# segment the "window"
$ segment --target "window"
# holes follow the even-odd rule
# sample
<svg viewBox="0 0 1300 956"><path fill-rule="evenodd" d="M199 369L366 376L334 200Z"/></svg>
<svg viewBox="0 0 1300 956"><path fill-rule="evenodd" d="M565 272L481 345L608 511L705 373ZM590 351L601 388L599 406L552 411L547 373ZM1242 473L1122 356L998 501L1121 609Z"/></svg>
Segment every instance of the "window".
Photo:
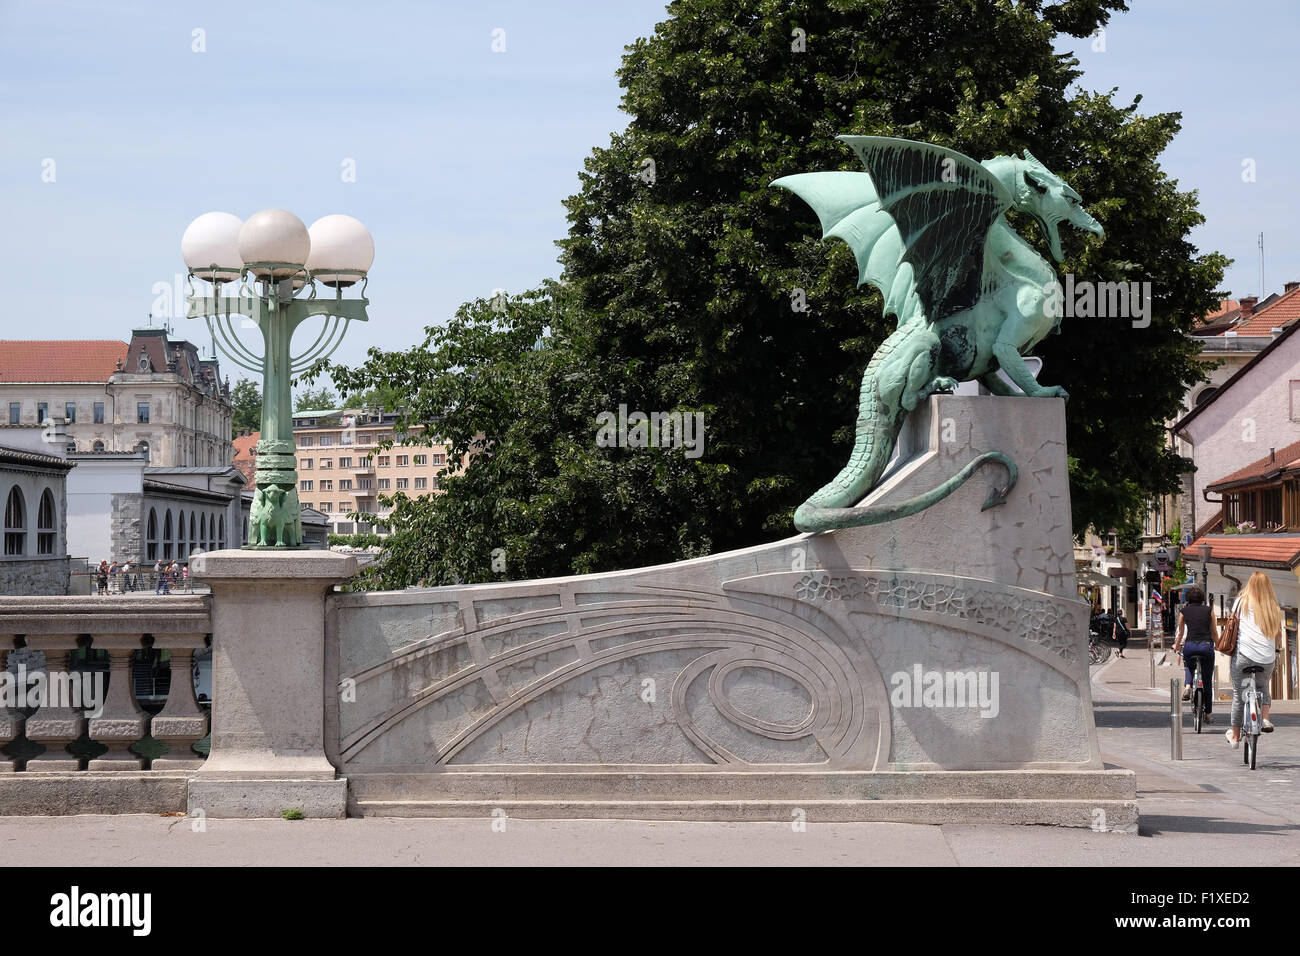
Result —
<svg viewBox="0 0 1300 956"><path fill-rule="evenodd" d="M361 458L360 462L362 467L368 468L373 467L373 461L374 461L372 456L367 455Z"/></svg>
<svg viewBox="0 0 1300 956"><path fill-rule="evenodd" d="M340 468L352 468L352 457L339 457L338 463Z"/></svg>
<svg viewBox="0 0 1300 956"><path fill-rule="evenodd" d="M357 480L357 485L358 489L363 489L368 490L373 488L373 479L369 478L362 478Z"/></svg>
<svg viewBox="0 0 1300 956"><path fill-rule="evenodd" d="M378 467L386 467L390 466L391 462L391 456L378 456Z"/></svg>
<svg viewBox="0 0 1300 956"><path fill-rule="evenodd" d="M301 459L299 462L299 467L305 470L309 470L313 468L313 459Z"/></svg>
<svg viewBox="0 0 1300 956"><path fill-rule="evenodd" d="M404 490L408 488L409 484L409 478L396 478L396 486L397 490Z"/></svg>
<svg viewBox="0 0 1300 956"><path fill-rule="evenodd" d="M324 492L333 491L333 480L322 480L320 483L320 490Z"/></svg>
<svg viewBox="0 0 1300 956"><path fill-rule="evenodd" d="M105 449L104 443L98 440L93 443L92 448L92 452L103 452Z"/></svg>
<svg viewBox="0 0 1300 956"><path fill-rule="evenodd" d="M322 513L333 513L333 502L321 502L319 509Z"/></svg>
<svg viewBox="0 0 1300 956"><path fill-rule="evenodd" d="M76 423L76 416L77 406L75 402L65 402L65 418L68 423Z"/></svg>
<svg viewBox="0 0 1300 956"><path fill-rule="evenodd" d="M93 422L96 424L103 424L105 419L105 404L102 402L93 402Z"/></svg>
<svg viewBox="0 0 1300 956"><path fill-rule="evenodd" d="M41 402L37 404L37 424L44 424L48 418L48 403Z"/></svg>
<svg viewBox="0 0 1300 956"><path fill-rule="evenodd" d="M446 465L446 454L433 454L433 463L436 465Z"/></svg>
<svg viewBox="0 0 1300 956"><path fill-rule="evenodd" d="M339 482L339 491L348 491L352 490L352 479L341 479Z"/></svg>
<svg viewBox="0 0 1300 956"><path fill-rule="evenodd" d="M427 478L423 477L416 477L414 480L414 488L417 490L427 490Z"/></svg>
<svg viewBox="0 0 1300 956"><path fill-rule="evenodd" d="M354 432L350 429L343 432L340 438L340 445L352 445L354 442Z"/></svg>
<svg viewBox="0 0 1300 956"><path fill-rule="evenodd" d="M226 544L224 522L224 515L220 515L218 518L218 539L217 541L218 549L224 549Z"/></svg>
<svg viewBox="0 0 1300 956"><path fill-rule="evenodd" d="M427 465L427 455L415 455L413 458L413 464L417 466Z"/></svg>
<svg viewBox="0 0 1300 956"><path fill-rule="evenodd" d="M21 555L25 553L26 522L24 498L16 485L11 489L6 501L4 517L4 555Z"/></svg>
<svg viewBox="0 0 1300 956"><path fill-rule="evenodd" d="M9 405L9 424L16 425L20 423L21 407L21 403L12 401Z"/></svg>
<svg viewBox="0 0 1300 956"><path fill-rule="evenodd" d="M439 480L436 476L432 480L432 490L441 490Z"/></svg>
<svg viewBox="0 0 1300 956"><path fill-rule="evenodd" d="M149 514L147 526L147 560L152 562L158 560L158 525L156 511L151 508Z"/></svg>
<svg viewBox="0 0 1300 956"><path fill-rule="evenodd" d="M333 440L333 436L329 435L322 435L320 438L320 446L324 447L327 446L331 446L334 444Z"/></svg>
<svg viewBox="0 0 1300 956"><path fill-rule="evenodd" d="M312 447L314 443L314 436L303 436L298 441L299 447Z"/></svg>
<svg viewBox="0 0 1300 956"><path fill-rule="evenodd" d="M146 424L150 423L150 404L147 402L137 402L137 423Z"/></svg>
<svg viewBox="0 0 1300 956"><path fill-rule="evenodd" d="M314 480L305 480L300 483L301 491L310 492L314 490Z"/></svg>
<svg viewBox="0 0 1300 956"><path fill-rule="evenodd" d="M396 463L398 467L407 466L409 462L408 456L402 455L398 455Z"/></svg>
<svg viewBox="0 0 1300 956"><path fill-rule="evenodd" d="M70 441L65 444L65 449L68 454L75 454L76 450L77 450L75 441Z"/></svg>
<svg viewBox="0 0 1300 956"><path fill-rule="evenodd" d="M301 503L303 508L309 509L314 508L313 502L307 502L305 501Z"/></svg>
<svg viewBox="0 0 1300 956"><path fill-rule="evenodd" d="M163 559L169 561L173 559L173 521L170 508L165 513L163 533Z"/></svg>
<svg viewBox="0 0 1300 956"><path fill-rule="evenodd" d="M387 478L379 478L378 481L378 490L388 490L391 484L391 480Z"/></svg>
<svg viewBox="0 0 1300 956"><path fill-rule="evenodd" d="M333 459L323 458L319 459L320 463L319 467L322 469L328 469L332 468Z"/></svg>

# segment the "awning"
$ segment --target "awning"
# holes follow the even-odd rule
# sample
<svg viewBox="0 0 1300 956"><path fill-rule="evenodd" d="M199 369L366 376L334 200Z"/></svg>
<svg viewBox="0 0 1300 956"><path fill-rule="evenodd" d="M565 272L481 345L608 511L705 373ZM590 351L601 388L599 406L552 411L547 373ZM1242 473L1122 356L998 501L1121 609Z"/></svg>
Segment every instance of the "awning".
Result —
<svg viewBox="0 0 1300 956"><path fill-rule="evenodd" d="M1112 587L1120 585L1115 579L1098 573L1092 570L1080 570L1076 572L1076 578L1077 584L1081 586L1098 587Z"/></svg>
<svg viewBox="0 0 1300 956"><path fill-rule="evenodd" d="M1108 575L1112 578L1128 582L1136 581L1136 572L1134 569L1119 567L1112 567L1107 570Z"/></svg>

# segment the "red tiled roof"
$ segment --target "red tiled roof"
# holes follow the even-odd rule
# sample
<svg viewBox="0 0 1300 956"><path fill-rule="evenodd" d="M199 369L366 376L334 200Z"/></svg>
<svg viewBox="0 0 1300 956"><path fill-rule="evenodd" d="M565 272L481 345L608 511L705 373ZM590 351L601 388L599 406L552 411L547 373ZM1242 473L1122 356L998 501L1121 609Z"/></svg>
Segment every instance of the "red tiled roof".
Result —
<svg viewBox="0 0 1300 956"><path fill-rule="evenodd" d="M87 382L106 383L117 369L117 362L125 360L128 350L127 343L115 340L0 340L0 382Z"/></svg>
<svg viewBox="0 0 1300 956"><path fill-rule="evenodd" d="M1207 542L1211 547L1209 561L1239 561L1269 563L1291 568L1300 563L1300 535L1224 535L1197 539L1181 552L1190 561L1199 561L1199 545Z"/></svg>
<svg viewBox="0 0 1300 956"><path fill-rule="evenodd" d="M1261 479L1268 474L1281 470L1300 466L1300 442L1295 442L1257 460L1232 473L1216 480L1207 487L1206 491L1212 491L1220 486L1244 481L1255 478Z"/></svg>
<svg viewBox="0 0 1300 956"><path fill-rule="evenodd" d="M1273 328L1285 328L1300 317L1300 287L1285 293L1269 304L1256 310L1250 317L1232 329L1240 336L1268 336Z"/></svg>
<svg viewBox="0 0 1300 956"><path fill-rule="evenodd" d="M1239 309L1239 302L1231 299L1223 299L1217 309L1204 315L1197 320L1197 326L1206 326L1220 323L1235 315Z"/></svg>
<svg viewBox="0 0 1300 956"><path fill-rule="evenodd" d="M245 436L235 438L232 442L235 452L232 464L243 476L250 487L254 481L256 446L260 438L260 430Z"/></svg>

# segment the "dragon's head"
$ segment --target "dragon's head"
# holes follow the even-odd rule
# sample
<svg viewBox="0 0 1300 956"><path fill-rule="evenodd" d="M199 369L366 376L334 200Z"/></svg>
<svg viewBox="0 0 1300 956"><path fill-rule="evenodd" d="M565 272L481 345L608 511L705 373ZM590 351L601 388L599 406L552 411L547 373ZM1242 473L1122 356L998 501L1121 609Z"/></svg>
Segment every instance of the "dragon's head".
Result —
<svg viewBox="0 0 1300 956"><path fill-rule="evenodd" d="M1058 262L1064 259L1057 225L1064 221L1080 229L1104 236L1104 231L1098 222L1082 208L1082 200L1078 193L1031 155L1026 148L1020 178L1020 183L1014 205L1016 209L1031 215L1037 220L1049 243L1051 253Z"/></svg>

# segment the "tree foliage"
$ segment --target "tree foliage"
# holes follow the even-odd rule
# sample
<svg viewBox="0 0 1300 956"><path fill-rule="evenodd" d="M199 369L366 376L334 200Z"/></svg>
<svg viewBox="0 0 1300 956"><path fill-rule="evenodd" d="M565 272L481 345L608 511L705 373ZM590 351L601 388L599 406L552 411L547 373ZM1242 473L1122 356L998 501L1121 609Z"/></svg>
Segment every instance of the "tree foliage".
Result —
<svg viewBox="0 0 1300 956"><path fill-rule="evenodd" d="M1066 386L1075 530L1130 524L1146 498L1173 489L1185 462L1166 450L1161 425L1201 373L1183 331L1214 303L1225 259L1196 253L1186 236L1201 220L1194 198L1161 172L1158 157L1178 128L1179 114L1144 115L1132 104L1075 88L1078 63L1053 51L1058 31L1084 37L1125 5L1117 0L1009 3L990 0L838 0L832 3L767 0L676 0L653 36L629 46L619 73L629 125L586 159L578 193L568 199L561 279L507 303L471 302L407 353L371 352L363 366L330 370L343 394L371 388L400 390L408 400L404 422L426 424L475 457L434 499L394 497L387 560L373 567L366 587L515 578L636 566L755 544L792 531L792 509L843 466L853 437L858 389L868 358L892 328L873 289L856 287L856 268L845 244L820 241L816 219L796 198L768 185L779 176L811 170L859 168L836 134L867 133L933 141L980 159L1027 148L1078 189L1107 232L1104 242L1063 229L1068 270L1081 279L1151 281L1154 319L1144 330L1117 319L1070 319L1044 349L1044 382ZM598 414L627 410L704 412L707 436L704 456L689 459L679 449L599 448L594 439ZM1047 252L1032 222L1016 221L1023 234Z"/></svg>
<svg viewBox="0 0 1300 956"><path fill-rule="evenodd" d="M232 439L242 430L257 431L261 428L262 398L260 390L254 381L241 377L231 391L231 399L233 407L232 426Z"/></svg>
<svg viewBox="0 0 1300 956"><path fill-rule="evenodd" d="M294 402L294 411L316 411L333 409L338 407L338 399L336 394L326 386L306 388L297 395Z"/></svg>

